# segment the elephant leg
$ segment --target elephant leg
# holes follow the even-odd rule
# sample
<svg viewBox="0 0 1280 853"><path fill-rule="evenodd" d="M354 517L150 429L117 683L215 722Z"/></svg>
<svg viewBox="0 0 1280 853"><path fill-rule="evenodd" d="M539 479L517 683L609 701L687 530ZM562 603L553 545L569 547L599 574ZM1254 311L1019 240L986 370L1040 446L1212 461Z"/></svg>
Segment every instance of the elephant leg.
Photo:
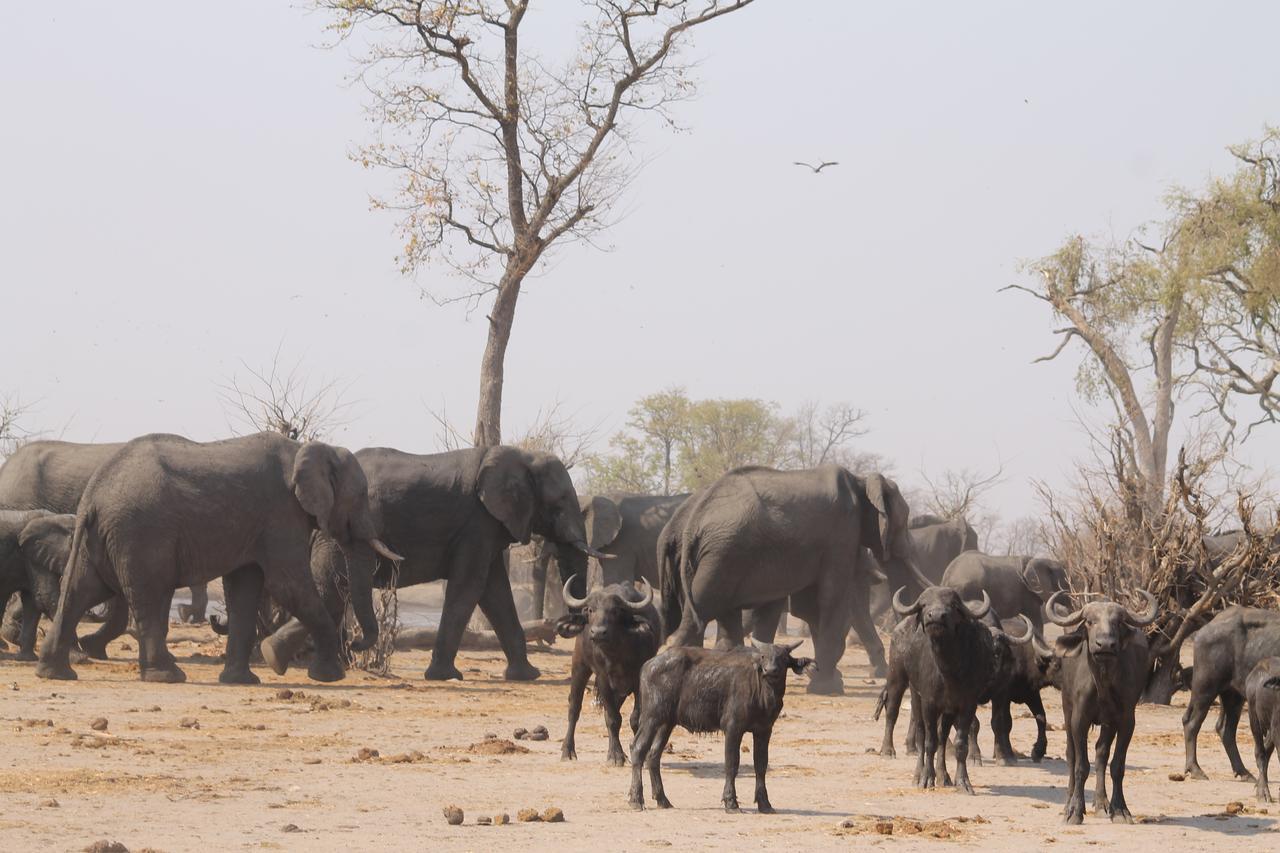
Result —
<svg viewBox="0 0 1280 853"><path fill-rule="evenodd" d="M97 630L90 634L79 638L79 644L89 658L107 660L107 644L124 634L128 627L129 609L120 595L107 601L105 618Z"/></svg>
<svg viewBox="0 0 1280 853"><path fill-rule="evenodd" d="M140 675L143 681L157 683L180 683L186 680L185 673L177 666L175 658L167 649L167 635L173 590L168 588L164 593L153 587L139 588L131 584L126 589L126 598L138 629Z"/></svg>
<svg viewBox="0 0 1280 853"><path fill-rule="evenodd" d="M15 658L20 661L36 661L35 647L40 613L33 594L29 591L23 590L20 594L22 621L18 641L19 650Z"/></svg>
<svg viewBox="0 0 1280 853"><path fill-rule="evenodd" d="M50 629L41 648L35 674L42 679L74 680L76 675L70 664L71 651L76 644L75 629L86 611L112 597L116 593L109 588L93 567L82 558L73 557L63 582L59 598L59 604Z"/></svg>
<svg viewBox="0 0 1280 853"><path fill-rule="evenodd" d="M742 611L737 609L732 609L717 616L717 637L715 648L721 650L732 650L743 646L744 635Z"/></svg>
<svg viewBox="0 0 1280 853"><path fill-rule="evenodd" d="M266 580L268 593L296 618L311 636L315 646L315 653L308 669L308 677L315 681L326 682L338 681L345 677L345 670L340 659L340 644L337 628L319 595L309 570L299 577L292 573L282 574L270 574L264 568L263 575ZM262 645L264 657L274 669L282 662L278 657L274 664L269 657L265 640ZM251 625L256 615L257 603L255 598L248 616ZM289 658L282 660L286 667Z"/></svg>
<svg viewBox="0 0 1280 853"><path fill-rule="evenodd" d="M463 542L455 551L449 575L436 643L432 651L431 661L425 673L426 680L438 680L463 679L455 664L456 656L468 621L487 585L487 573L492 562L487 544L483 547Z"/></svg>
<svg viewBox="0 0 1280 853"><path fill-rule="evenodd" d="M775 602L761 606L752 611L752 620L751 635L755 640L765 643L774 643L785 608L787 600L781 599Z"/></svg>
<svg viewBox="0 0 1280 853"><path fill-rule="evenodd" d="M507 680L526 681L537 679L541 672L528 661L526 642L515 605L508 574L503 558L503 552L499 552L491 563L485 588L479 600L480 609L493 628L502 647L508 662L504 675Z"/></svg>
<svg viewBox="0 0 1280 853"><path fill-rule="evenodd" d="M887 664L883 646L872 620L868 604L867 583L854 581L849 612L853 629L864 647L873 671L873 677L880 678L887 674Z"/></svg>
<svg viewBox="0 0 1280 853"><path fill-rule="evenodd" d="M207 584L198 584L190 587L191 604L187 605L180 605L178 609L181 620L188 623L199 624L206 621L208 601Z"/></svg>
<svg viewBox="0 0 1280 853"><path fill-rule="evenodd" d="M847 630L849 609L846 586L842 578L834 578L831 573L820 585L819 591L817 623L814 627L814 641L817 670L807 688L807 692L831 695L843 695L843 686L841 675L837 667L845 648L844 637ZM880 661L883 667L883 652L881 647Z"/></svg>
<svg viewBox="0 0 1280 853"><path fill-rule="evenodd" d="M256 637L256 620L265 580L262 571L256 564L238 568L223 577L223 584L228 623L224 670L219 675L220 684L258 684L261 680L249 669L249 660Z"/></svg>
<svg viewBox="0 0 1280 853"><path fill-rule="evenodd" d="M0 639L17 646L20 642L21 624L21 615L20 600L17 593L9 597L0 597L0 602L3 602L5 608L3 621L0 625Z"/></svg>

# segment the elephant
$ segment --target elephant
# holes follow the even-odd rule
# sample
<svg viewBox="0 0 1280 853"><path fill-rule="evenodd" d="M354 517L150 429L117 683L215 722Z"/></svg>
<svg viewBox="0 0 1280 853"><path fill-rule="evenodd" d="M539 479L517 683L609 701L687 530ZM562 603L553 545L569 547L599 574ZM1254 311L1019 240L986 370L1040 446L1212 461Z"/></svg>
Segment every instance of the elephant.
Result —
<svg viewBox="0 0 1280 853"><path fill-rule="evenodd" d="M376 531L405 555L396 572L380 563L374 581L384 589L447 579L439 630L425 677L429 680L462 679L454 663L463 632L477 604L494 629L507 660L507 680L532 680L541 674L529 662L505 560L506 548L513 543L528 543L535 534L554 544L563 582L578 574L573 595L585 597L586 557L602 555L590 546L581 507L566 467L556 456L502 445L420 455L389 448L365 448L355 454L368 477L372 512ZM312 550L312 573L332 614L341 610L340 584L334 579L342 563L323 535ZM263 656L277 673L283 674L306 638L297 620L292 620L261 644Z"/></svg>
<svg viewBox="0 0 1280 853"><path fill-rule="evenodd" d="M52 440L41 440L27 443L15 451L0 468L0 508L17 509L44 509L56 514L75 513L84 490L96 469L122 447L124 443L104 443L86 444ZM202 583L191 587L191 604L179 606L179 615L185 622L205 622L208 600L207 589ZM112 625L119 623L122 632L128 617L118 618L109 609L107 620ZM102 647L115 636L103 639Z"/></svg>
<svg viewBox="0 0 1280 853"><path fill-rule="evenodd" d="M926 585L911 563L908 529L909 509L896 484L881 475L858 476L840 466L829 465L807 470L783 471L753 466L735 469L693 495L677 510L658 538L665 633L677 645L702 645L707 623L714 618L727 630L729 646L742 644L741 609L754 610L754 639L771 643L784 602L790 596L791 612L808 622L815 642L817 668L807 689L814 693L838 694L844 691L837 665L843 653L851 611L858 614L859 634L863 636L875 667L884 670L884 650L871 624L865 596L868 580L857 554L867 546L880 562L901 560L918 583ZM861 597L861 606L849 607L850 596Z"/></svg>
<svg viewBox="0 0 1280 853"><path fill-rule="evenodd" d="M303 444L276 433L264 433L205 443L159 433L129 441L98 469L82 497L54 623L40 652L37 675L42 678L75 679L69 660L75 626L87 609L117 593L127 602L138 631L140 675L143 681L175 683L186 679L165 645L173 588L223 578L229 625L226 664L218 679L224 683L258 683L245 662L254 639L255 619L263 587L311 630L318 651L308 675L321 682L344 678L336 626L323 605L308 569L312 530L320 528L351 554L347 575L365 649L376 641L378 629L372 606L372 562L353 552L358 543L389 559L399 558L376 537L369 501L368 482L355 456L345 449L314 441Z"/></svg>
<svg viewBox="0 0 1280 853"><path fill-rule="evenodd" d="M988 594L995 609L1003 617L1016 618L1019 613L1031 620L1037 632L1042 632L1044 624L1043 604L1054 594L1068 589L1066 568L1063 563L1050 559L1026 556L994 556L975 551L965 551L955 558L943 573L941 585L954 588L966 599L980 598L983 591Z"/></svg>
<svg viewBox="0 0 1280 853"><path fill-rule="evenodd" d="M946 519L930 514L922 514L911 518L908 532L915 566L933 584L939 583L945 570L954 558L964 551L978 550L977 534L962 516ZM878 567L888 578L886 583L872 585L870 604L872 618L878 620L890 612L892 595L900 587L907 586L909 595L919 595L909 575L901 566L892 564ZM874 561L873 557L864 549L862 558Z"/></svg>
<svg viewBox="0 0 1280 853"><path fill-rule="evenodd" d="M8 638L18 645L17 661L35 661L34 649L38 617L29 615L36 612L36 574L22 549L20 539L23 531L30 522L52 515L45 510L0 510L0 601L7 601L15 594L20 596L24 617L21 623L19 636ZM53 588L56 597L57 584L55 578ZM47 583L41 585L42 590L48 587Z"/></svg>
<svg viewBox="0 0 1280 853"><path fill-rule="evenodd" d="M659 583L656 547L661 530L679 506L689 497L688 493L669 496L616 493L601 495L580 495L579 500L588 535L587 544L612 558L594 563L587 588L646 580L656 589ZM533 567L533 598L535 618L543 618L546 595L560 593L559 584L547 584L548 565L555 556L555 547L543 547L544 541L539 539Z"/></svg>

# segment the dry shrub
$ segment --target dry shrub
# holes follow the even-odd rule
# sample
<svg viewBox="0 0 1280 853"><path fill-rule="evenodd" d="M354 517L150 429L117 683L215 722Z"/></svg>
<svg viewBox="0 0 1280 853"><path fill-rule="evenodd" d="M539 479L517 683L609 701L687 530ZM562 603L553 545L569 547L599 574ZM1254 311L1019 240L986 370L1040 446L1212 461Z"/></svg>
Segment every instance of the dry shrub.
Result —
<svg viewBox="0 0 1280 853"><path fill-rule="evenodd" d="M352 627L358 624L351 606L349 592L345 587L340 590L346 603L344 623L347 627L343 633L344 653L353 666L370 673L384 676L390 674L390 661L396 649L395 645L399 627L397 590L399 566L392 564L390 585L375 591L374 608L379 630L378 638L373 646L363 652L353 652L350 647L350 641L353 636Z"/></svg>
<svg viewBox="0 0 1280 853"><path fill-rule="evenodd" d="M1073 592L1107 597L1124 603L1132 589L1142 588L1154 595L1161 609L1155 623L1148 630L1153 662L1146 700L1167 703L1177 685L1179 655L1185 639L1228 606L1276 607L1278 598L1274 576L1279 559L1280 525L1275 518L1259 519L1257 490L1238 486L1210 495L1210 474L1217 459L1210 456L1189 460L1185 447L1180 451L1163 506L1153 513L1144 505L1140 480L1116 441L1109 469L1084 472L1075 493L1064 498L1040 486L1041 497L1049 511L1049 537L1054 555L1067 565ZM1237 529L1238 540L1231 549L1211 551L1208 537L1224 523Z"/></svg>

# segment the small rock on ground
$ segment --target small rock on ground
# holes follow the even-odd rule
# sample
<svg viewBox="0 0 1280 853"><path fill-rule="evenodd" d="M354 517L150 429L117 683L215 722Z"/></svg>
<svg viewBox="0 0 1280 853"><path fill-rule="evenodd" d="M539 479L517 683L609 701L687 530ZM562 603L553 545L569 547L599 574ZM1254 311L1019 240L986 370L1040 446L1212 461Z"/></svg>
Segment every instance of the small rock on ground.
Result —
<svg viewBox="0 0 1280 853"><path fill-rule="evenodd" d="M456 826L462 824L464 819L464 814L463 810L455 805L445 806L443 810L444 816L448 824Z"/></svg>

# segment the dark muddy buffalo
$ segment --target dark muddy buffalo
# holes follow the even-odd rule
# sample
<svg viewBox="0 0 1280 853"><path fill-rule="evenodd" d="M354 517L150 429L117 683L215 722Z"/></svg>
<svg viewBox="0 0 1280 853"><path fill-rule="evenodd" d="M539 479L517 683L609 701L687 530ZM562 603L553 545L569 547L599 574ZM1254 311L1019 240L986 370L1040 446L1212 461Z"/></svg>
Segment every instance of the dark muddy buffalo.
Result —
<svg viewBox="0 0 1280 853"><path fill-rule="evenodd" d="M570 578L564 584L564 601L571 611L557 623L558 634L565 637L575 636L568 704L568 725L562 748L561 760L576 760L575 731L588 681L594 674L596 696L605 713L609 735L607 763L617 766L625 765L625 754L620 743L621 708L627 697L638 693L641 667L659 650L661 625L657 609L653 604L653 591L647 579L643 581L645 590L642 594L629 583L621 583L594 590L581 600L569 594ZM633 736L638 728L640 705L638 698L633 704L630 722Z"/></svg>
<svg viewBox="0 0 1280 853"><path fill-rule="evenodd" d="M1043 759L1047 748L1047 719L1039 691L1052 684L1049 675L1054 656L1039 634L1033 632L1030 621L1021 613L1017 619L1000 619L999 623L1006 637L1014 638L1014 625L1018 626L1017 638L1024 637L1023 630L1032 631L1028 642L1022 643L1015 641L1008 643L1011 664L991 692L991 725L994 741L994 760L1003 765L1016 764L1017 756L1010 739L1012 725L1011 704L1022 704L1031 712L1037 727L1037 736L1030 754L1031 760L1038 763Z"/></svg>
<svg viewBox="0 0 1280 853"><path fill-rule="evenodd" d="M944 786L953 785L945 764L945 742L953 726L956 730L956 788L972 794L966 763L978 705L990 698L993 687L1007 679L1012 656L1006 643L1029 643L1033 635L1027 622L1023 636L1015 637L993 630L981 621L990 612L990 598L983 592L981 604L973 605L964 601L955 589L931 585L909 607L901 602L902 588L894 595L892 607L903 620L895 630L890 679L884 693L888 712L882 754L893 754L892 735L904 690L903 675L911 691L913 716L912 735L921 744L914 781L919 788L934 788L939 778Z"/></svg>
<svg viewBox="0 0 1280 853"><path fill-rule="evenodd" d="M1268 765L1280 731L1280 657L1270 657L1264 659L1255 666L1246 680L1246 697L1248 702L1251 731L1253 736L1257 769L1256 795L1259 803L1271 803L1272 799L1269 792Z"/></svg>
<svg viewBox="0 0 1280 853"><path fill-rule="evenodd" d="M1095 749L1096 780L1094 810L1111 816L1112 822L1132 823L1132 816L1126 804L1123 789L1126 754L1135 727L1135 709L1144 687L1149 666L1148 644L1142 628L1154 622L1158 608L1154 597L1143 589L1136 591L1148 604L1146 613L1136 614L1113 601L1093 601L1063 617L1054 607L1064 592L1055 593L1044 607L1047 618L1067 631L1056 642L1067 745L1068 795L1064 810L1064 823L1081 824L1084 813L1084 785L1089 772L1088 739L1092 725L1101 726ZM1112 785L1111 799L1107 799L1104 776L1109 754Z"/></svg>
<svg viewBox="0 0 1280 853"><path fill-rule="evenodd" d="M1231 607L1218 614L1195 634L1190 686L1191 696L1183 716L1184 742L1186 756L1185 773L1190 778L1207 779L1197 760L1197 738L1201 727L1215 699L1221 702L1217 731L1237 779L1252 780L1252 776L1242 762L1236 741L1236 733L1245 698L1245 682L1250 672L1264 658L1280 655L1280 612L1253 608Z"/></svg>
<svg viewBox="0 0 1280 853"><path fill-rule="evenodd" d="M679 725L694 733L724 732L725 736L725 781L722 799L726 812L739 812L735 783L744 733L752 732L755 775L755 802L760 813L773 813L765 783L772 728L783 706L788 670L799 674L815 665L812 659L792 657L791 652L801 644L777 645L757 643L755 650L708 650L696 647L673 647L647 662L641 670L640 723L631 751L632 771L629 804L636 809L643 809L642 762L649 770L654 803L661 808L672 807L663 790L660 767L661 757L674 726Z"/></svg>

